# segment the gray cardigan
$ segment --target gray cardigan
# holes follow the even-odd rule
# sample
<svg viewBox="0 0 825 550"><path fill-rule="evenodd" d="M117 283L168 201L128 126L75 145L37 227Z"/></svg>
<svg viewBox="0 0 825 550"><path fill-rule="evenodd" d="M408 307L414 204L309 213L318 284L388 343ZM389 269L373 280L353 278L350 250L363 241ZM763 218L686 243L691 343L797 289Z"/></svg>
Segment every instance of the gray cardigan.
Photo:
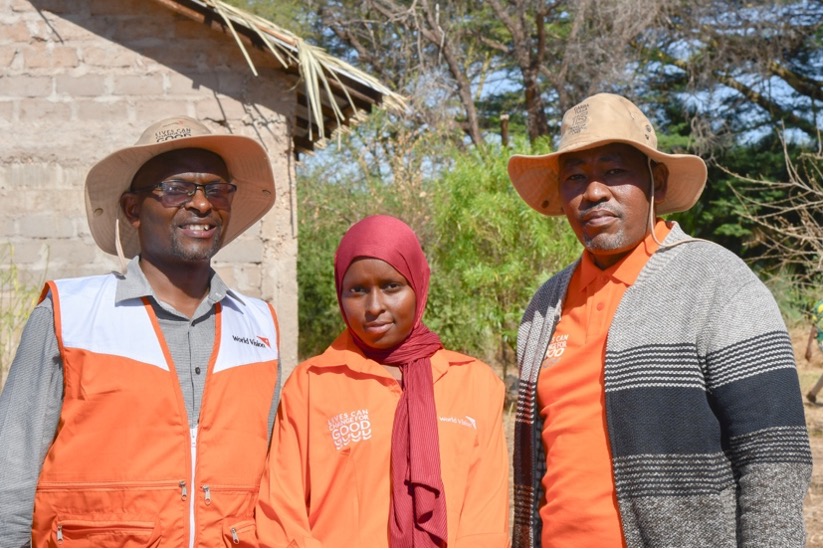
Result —
<svg viewBox="0 0 825 550"><path fill-rule="evenodd" d="M613 471L623 531L628 546L657 547L805 546L802 504L811 476L811 456L791 342L772 294L737 256L711 242L691 240L656 251L623 297L610 326L605 353L605 403ZM513 547L539 546L542 528L538 510L543 494L541 483L546 467L536 395L536 384L544 355L558 320L575 262L547 281L534 296L525 313L518 333L519 393L515 430ZM675 223L664 245L689 238Z"/></svg>

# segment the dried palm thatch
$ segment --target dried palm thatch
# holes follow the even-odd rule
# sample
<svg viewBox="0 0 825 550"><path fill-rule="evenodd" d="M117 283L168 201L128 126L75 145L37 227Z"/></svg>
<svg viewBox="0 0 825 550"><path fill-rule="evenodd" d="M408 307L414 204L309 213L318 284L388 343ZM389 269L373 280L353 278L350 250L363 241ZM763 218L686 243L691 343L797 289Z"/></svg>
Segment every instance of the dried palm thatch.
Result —
<svg viewBox="0 0 825 550"><path fill-rule="evenodd" d="M234 38L253 73L257 76L258 72L248 51L249 45L267 50L286 71L297 71L303 84L303 93L299 94L299 103L306 105L306 120L298 119L298 127L304 129L304 136L295 136L296 151L312 151L315 143L332 136L333 132L353 125L376 105L395 111L402 111L406 106L404 98L392 91L370 75L308 43L296 35L259 16L250 13L219 0L155 0L172 9L190 17L202 19L220 27Z"/></svg>

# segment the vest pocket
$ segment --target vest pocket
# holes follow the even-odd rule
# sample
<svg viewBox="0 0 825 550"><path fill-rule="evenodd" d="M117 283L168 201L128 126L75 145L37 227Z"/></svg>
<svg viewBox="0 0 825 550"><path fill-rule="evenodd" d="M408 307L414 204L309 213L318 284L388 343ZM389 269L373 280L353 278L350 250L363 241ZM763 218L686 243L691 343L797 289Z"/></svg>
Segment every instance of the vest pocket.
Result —
<svg viewBox="0 0 825 550"><path fill-rule="evenodd" d="M255 507L259 490L257 486L238 484L222 484L209 482L200 485L197 498L199 499L197 511L199 523L203 528L198 540L199 544L210 547L227 547L231 548L252 547L257 545L254 517Z"/></svg>
<svg viewBox="0 0 825 550"><path fill-rule="evenodd" d="M112 520L89 520L56 518L53 524L49 541L49 546L58 548L93 547L150 548L159 546L160 534L155 522L147 521Z"/></svg>
<svg viewBox="0 0 825 550"><path fill-rule="evenodd" d="M226 548L257 547L257 540L254 519L246 519L242 520L229 518L223 522L223 537Z"/></svg>
<svg viewBox="0 0 825 550"><path fill-rule="evenodd" d="M255 504L259 487L256 485L234 485L209 483L200 485L200 497L207 506L212 505L213 501L236 502L236 506L242 502L244 503L244 507L239 509L245 509L251 505L250 509L254 509Z"/></svg>

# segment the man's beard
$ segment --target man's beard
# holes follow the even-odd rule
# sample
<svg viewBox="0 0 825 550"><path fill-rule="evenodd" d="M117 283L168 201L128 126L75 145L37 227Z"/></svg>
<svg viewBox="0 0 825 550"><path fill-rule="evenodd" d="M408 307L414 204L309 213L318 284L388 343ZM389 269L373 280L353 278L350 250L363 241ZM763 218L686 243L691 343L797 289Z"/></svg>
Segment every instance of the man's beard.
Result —
<svg viewBox="0 0 825 550"><path fill-rule="evenodd" d="M616 234L599 234L592 237L584 236L584 247L589 250L593 251L597 250L598 251L610 252L627 246L628 242L623 230L620 230L620 232Z"/></svg>
<svg viewBox="0 0 825 550"><path fill-rule="evenodd" d="M171 245L171 253L180 259L189 262L197 262L209 260L220 250L223 232L220 226L211 240L209 247L186 247L178 240L177 236L173 234Z"/></svg>

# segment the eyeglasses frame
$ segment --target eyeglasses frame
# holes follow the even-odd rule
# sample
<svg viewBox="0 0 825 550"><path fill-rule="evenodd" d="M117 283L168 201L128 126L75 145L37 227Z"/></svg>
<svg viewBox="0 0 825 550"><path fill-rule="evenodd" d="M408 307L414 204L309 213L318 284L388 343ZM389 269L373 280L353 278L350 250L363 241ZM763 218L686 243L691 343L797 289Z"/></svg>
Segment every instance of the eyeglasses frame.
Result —
<svg viewBox="0 0 825 550"><path fill-rule="evenodd" d="M237 190L237 185L230 182L221 181L202 184L181 180L164 180L154 185L136 190L131 190L132 193L149 193L155 196L165 207L178 208L190 202L200 188L205 198L216 208L228 208L231 204L234 194ZM178 197L164 193L164 185L168 184L176 184L188 187L194 187L191 191L183 194L181 198L186 197L179 204L168 204L168 200ZM209 194L209 189L217 185L230 185L231 189L225 197L217 196ZM225 200L225 204L214 204L214 198L220 202ZM160 196L154 193L156 190L160 190Z"/></svg>

